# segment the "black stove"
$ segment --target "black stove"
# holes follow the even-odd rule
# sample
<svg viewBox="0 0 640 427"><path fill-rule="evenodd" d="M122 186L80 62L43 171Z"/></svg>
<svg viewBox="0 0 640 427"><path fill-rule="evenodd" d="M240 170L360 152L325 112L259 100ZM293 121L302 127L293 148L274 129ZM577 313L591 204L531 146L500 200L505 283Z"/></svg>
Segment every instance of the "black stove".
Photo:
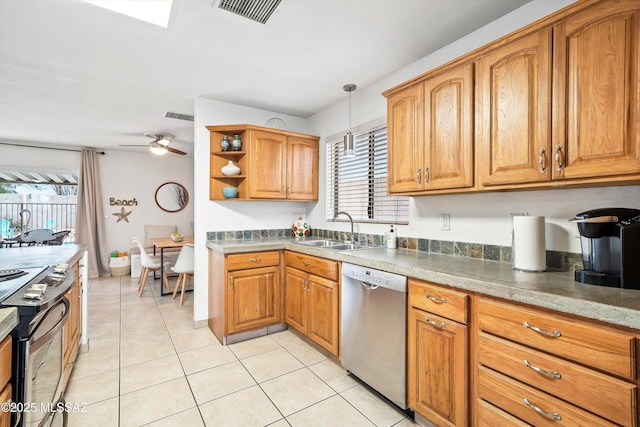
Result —
<svg viewBox="0 0 640 427"><path fill-rule="evenodd" d="M39 409L64 401L62 394L63 352L64 344L62 331L69 315L69 303L65 297L75 280L74 270L68 268L67 263L54 266L45 266L7 270L0 270L0 307L16 307L18 311L18 324L11 333L13 339L12 384L13 393L12 400L18 404L38 402L38 411L26 411L13 413L12 425L20 427L31 425L58 425L56 415ZM62 425L66 424L66 414L62 413Z"/></svg>

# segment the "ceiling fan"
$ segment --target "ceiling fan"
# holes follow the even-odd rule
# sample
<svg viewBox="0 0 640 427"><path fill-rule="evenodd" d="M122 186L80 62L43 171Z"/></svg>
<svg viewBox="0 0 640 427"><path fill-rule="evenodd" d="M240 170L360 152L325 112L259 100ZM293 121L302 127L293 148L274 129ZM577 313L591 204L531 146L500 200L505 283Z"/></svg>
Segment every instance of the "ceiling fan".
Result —
<svg viewBox="0 0 640 427"><path fill-rule="evenodd" d="M180 155L186 155L187 153L183 151L170 147L171 140L173 136L169 134L154 133L150 133L146 132L148 133L144 133L145 136L154 139L148 143L149 150L154 154L161 155L165 154L169 152ZM126 144L125 144L119 146L147 146L147 144L136 144L134 145Z"/></svg>

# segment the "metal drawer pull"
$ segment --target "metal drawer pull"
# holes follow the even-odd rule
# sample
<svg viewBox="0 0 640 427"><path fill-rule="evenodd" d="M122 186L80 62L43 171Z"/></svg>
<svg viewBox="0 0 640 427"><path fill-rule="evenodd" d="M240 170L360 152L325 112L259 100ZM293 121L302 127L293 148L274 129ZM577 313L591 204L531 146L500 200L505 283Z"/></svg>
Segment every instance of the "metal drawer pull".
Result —
<svg viewBox="0 0 640 427"><path fill-rule="evenodd" d="M534 410L538 413L544 416L551 417L557 420L561 420L562 419L561 415L556 412L551 413L544 410L530 403L530 401L526 398L524 398L523 401L527 406Z"/></svg>
<svg viewBox="0 0 640 427"><path fill-rule="evenodd" d="M446 303L446 299L444 297L440 298L436 298L432 296L431 296L427 293L425 293L424 296L428 299L435 303L443 304Z"/></svg>
<svg viewBox="0 0 640 427"><path fill-rule="evenodd" d="M254 262L258 262L262 261L262 258L260 257L256 257L252 258L249 258L249 261Z"/></svg>
<svg viewBox="0 0 640 427"><path fill-rule="evenodd" d="M562 145L558 144L555 148L556 154L555 152L556 170L561 172L564 168L564 161L565 160L561 159Z"/></svg>
<svg viewBox="0 0 640 427"><path fill-rule="evenodd" d="M302 261L302 263L306 266L312 265L311 264L311 262L307 261Z"/></svg>
<svg viewBox="0 0 640 427"><path fill-rule="evenodd" d="M531 325L526 321L523 324L523 326L541 334L552 335L556 337L560 337L561 335L560 331L556 330L550 331L536 327Z"/></svg>
<svg viewBox="0 0 640 427"><path fill-rule="evenodd" d="M542 369L533 365L527 360L526 359L522 361L524 365L532 369L536 372L540 374L551 376L552 376L557 379L561 379L561 374L557 371L550 371Z"/></svg>
<svg viewBox="0 0 640 427"><path fill-rule="evenodd" d="M425 321L433 326L443 328L441 329L445 329L446 327L446 323L442 322L440 323L433 321L427 317L425 317Z"/></svg>
<svg viewBox="0 0 640 427"><path fill-rule="evenodd" d="M545 148L540 148L539 157L540 173L545 173L546 171L545 152L546 152Z"/></svg>

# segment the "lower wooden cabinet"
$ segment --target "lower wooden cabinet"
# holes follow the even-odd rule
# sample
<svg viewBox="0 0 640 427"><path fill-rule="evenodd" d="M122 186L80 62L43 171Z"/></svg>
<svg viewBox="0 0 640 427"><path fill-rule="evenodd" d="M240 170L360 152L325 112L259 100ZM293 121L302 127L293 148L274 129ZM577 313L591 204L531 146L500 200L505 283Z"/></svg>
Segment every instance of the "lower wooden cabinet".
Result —
<svg viewBox="0 0 640 427"><path fill-rule="evenodd" d="M453 317L466 319L466 315L468 296L454 290L426 282L409 279L409 306L407 336L407 352L408 362L407 371L408 405L417 413L438 426L465 426L468 422L468 337L469 333L466 325L434 313L439 312L450 313ZM433 310L425 312L425 307L430 302L433 306ZM454 301L454 305L448 305L449 301Z"/></svg>
<svg viewBox="0 0 640 427"><path fill-rule="evenodd" d="M277 324L282 322L282 301L280 261L281 251L252 252L226 255L216 251L210 250L209 257L209 327L221 343L226 343L226 337L230 335Z"/></svg>
<svg viewBox="0 0 640 427"><path fill-rule="evenodd" d="M0 403L4 403L11 400L12 396L12 388L10 382L12 371L12 338L9 334L0 344L0 386L2 390L0 393ZM0 411L0 427L11 427L11 411Z"/></svg>
<svg viewBox="0 0 640 427"><path fill-rule="evenodd" d="M335 356L339 356L339 344L340 340L339 329L339 312L340 290L337 278L339 267L337 262L286 251L285 256L285 321L293 328L300 332ZM326 276L322 278L319 274Z"/></svg>
<svg viewBox="0 0 640 427"><path fill-rule="evenodd" d="M65 388L73 369L78 353L80 344L82 328L82 301L83 287L79 264L77 264L73 267L75 271L75 279L74 283L66 296L70 304L69 310L70 310L67 322L63 328L63 358L64 362L63 377L63 385Z"/></svg>
<svg viewBox="0 0 640 427"><path fill-rule="evenodd" d="M475 337L477 364L475 368L477 389L476 411L478 415L486 412L482 401L532 425L638 426L638 388L636 334L632 331L600 324L560 313L479 296L477 300L477 331Z"/></svg>

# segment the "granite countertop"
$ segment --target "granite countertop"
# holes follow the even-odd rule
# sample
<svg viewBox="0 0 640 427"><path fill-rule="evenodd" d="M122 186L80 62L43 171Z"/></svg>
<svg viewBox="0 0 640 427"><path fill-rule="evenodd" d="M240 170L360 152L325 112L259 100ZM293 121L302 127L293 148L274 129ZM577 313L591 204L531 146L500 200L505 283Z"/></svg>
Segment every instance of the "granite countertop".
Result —
<svg viewBox="0 0 640 427"><path fill-rule="evenodd" d="M0 249L0 269L24 268L51 265L55 265L61 263L67 263L71 265L79 261L87 247L82 244L70 244L68 245L44 246L32 246Z"/></svg>
<svg viewBox="0 0 640 427"><path fill-rule="evenodd" d="M291 238L276 239L257 239L208 241L207 247L225 254L257 251L286 249L321 257L377 269L492 296L554 310L640 330L640 290L622 289L584 284L574 281L574 271L532 273L513 270L509 263L483 260L451 255L436 254L404 249L370 248L346 252L300 245Z"/></svg>

